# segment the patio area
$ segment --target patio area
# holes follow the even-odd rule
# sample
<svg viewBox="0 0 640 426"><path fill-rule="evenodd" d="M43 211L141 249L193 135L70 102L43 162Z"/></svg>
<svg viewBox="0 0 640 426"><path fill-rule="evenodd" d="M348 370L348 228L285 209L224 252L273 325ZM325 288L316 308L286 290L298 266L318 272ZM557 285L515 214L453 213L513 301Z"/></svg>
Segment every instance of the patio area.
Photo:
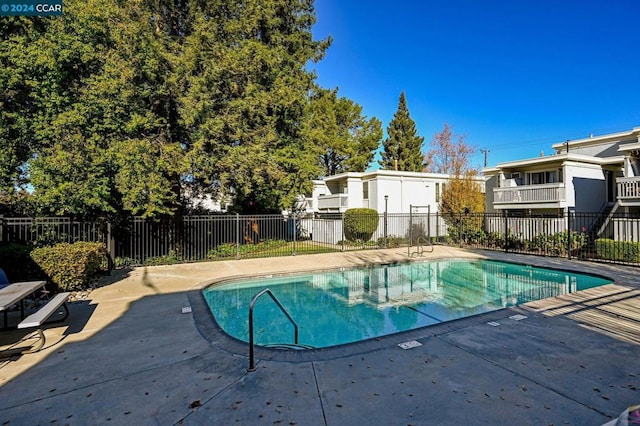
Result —
<svg viewBox="0 0 640 426"><path fill-rule="evenodd" d="M66 322L46 328L47 344L43 351L0 362L0 419L3 424L226 424L353 425L550 424L600 425L618 416L627 406L640 403L640 268L484 251L470 251L438 246L423 258L482 257L603 275L614 280L614 284L444 324L323 351L302 358L296 351L288 355L267 350L257 351L257 371L248 373L248 348L212 329L212 322L197 305L198 291L211 282L232 277L323 269L407 260L407 248L246 260L210 262L139 268L114 273L107 284L90 292L87 299L69 304L70 315ZM17 330L0 332L0 345L6 348L25 333ZM422 345L404 350L397 344L416 340ZM192 307L192 312L183 313L183 307Z"/></svg>

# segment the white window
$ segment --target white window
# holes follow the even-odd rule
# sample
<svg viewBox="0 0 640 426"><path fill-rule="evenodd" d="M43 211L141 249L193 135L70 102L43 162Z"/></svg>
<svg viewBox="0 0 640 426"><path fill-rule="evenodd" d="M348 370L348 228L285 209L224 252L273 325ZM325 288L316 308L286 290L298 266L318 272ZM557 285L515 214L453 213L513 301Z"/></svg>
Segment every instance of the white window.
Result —
<svg viewBox="0 0 640 426"><path fill-rule="evenodd" d="M539 172L535 173L530 173L529 176L529 181L531 185L536 185L545 183L544 182L544 173L542 172Z"/></svg>
<svg viewBox="0 0 640 426"><path fill-rule="evenodd" d="M529 184L533 185L544 184L555 183L559 182L559 175L557 169L552 171L546 171L542 172L528 173L529 180Z"/></svg>

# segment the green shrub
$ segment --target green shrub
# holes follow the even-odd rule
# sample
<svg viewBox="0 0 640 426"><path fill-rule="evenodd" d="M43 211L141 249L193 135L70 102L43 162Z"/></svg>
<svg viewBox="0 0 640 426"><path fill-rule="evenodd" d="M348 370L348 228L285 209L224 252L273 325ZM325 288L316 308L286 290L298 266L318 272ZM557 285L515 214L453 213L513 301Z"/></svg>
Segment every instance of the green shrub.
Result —
<svg viewBox="0 0 640 426"><path fill-rule="evenodd" d="M567 231L563 231L552 234L541 234L534 236L530 241L524 241L526 250L531 251L536 251L547 254L558 256L566 256L569 234ZM571 252L573 253L585 246L587 241L587 235L583 233L571 230Z"/></svg>
<svg viewBox="0 0 640 426"><path fill-rule="evenodd" d="M483 215L463 213L442 213L441 217L447 225L448 240L454 242L461 244L478 244L483 241L485 237L485 233L483 228L484 224Z"/></svg>
<svg viewBox="0 0 640 426"><path fill-rule="evenodd" d="M609 260L631 262L635 263L640 262L640 243L628 241L616 241L614 240L601 238L595 241L595 246L598 257Z"/></svg>
<svg viewBox="0 0 640 426"><path fill-rule="evenodd" d="M27 245L14 243L0 244L0 268L2 268L11 282L38 280L45 278L42 272L38 266L33 260L30 255L32 247Z"/></svg>
<svg viewBox="0 0 640 426"><path fill-rule="evenodd" d="M467 243L470 244L482 244L487 239L487 235L483 229L471 229L466 233L467 239Z"/></svg>
<svg viewBox="0 0 640 426"><path fill-rule="evenodd" d="M175 264L182 262L182 259L175 250L170 250L167 255L158 256L147 258L143 264L149 266L168 265Z"/></svg>
<svg viewBox="0 0 640 426"><path fill-rule="evenodd" d="M240 257L262 256L266 256L275 254L282 253L282 248L287 246L289 244L284 240L264 240L258 243L254 244L244 244L239 246Z"/></svg>
<svg viewBox="0 0 640 426"><path fill-rule="evenodd" d="M128 268L134 265L138 264L139 263L135 259L128 257L116 257L114 260L114 268L117 269Z"/></svg>
<svg viewBox="0 0 640 426"><path fill-rule="evenodd" d="M236 254L236 244L232 243L219 244L215 249L209 250L207 254L207 259L225 258L234 257Z"/></svg>
<svg viewBox="0 0 640 426"><path fill-rule="evenodd" d="M384 246L384 242L380 243L380 238L376 241L372 241L352 240L339 240L336 244L345 246L349 247L370 248L374 247L383 248ZM384 240L384 238L381 239Z"/></svg>
<svg viewBox="0 0 640 426"><path fill-rule="evenodd" d="M43 247L34 249L31 253L31 257L41 270L46 274L47 278L61 289L66 291L84 289L89 283L89 279L98 272L106 254L105 246L101 243L77 242L72 244L66 243L60 243L50 247Z"/></svg>
<svg viewBox="0 0 640 426"><path fill-rule="evenodd" d="M585 233L581 233L572 230L570 235L571 241L571 246L570 248L572 253L586 246L587 240L587 236ZM554 234L554 240L558 251L563 255L567 255L567 246L569 235L568 231L565 231Z"/></svg>
<svg viewBox="0 0 640 426"><path fill-rule="evenodd" d="M389 235L385 241L385 237L379 237L377 240L377 246L381 248L385 248L385 242L387 248L397 248L401 246L406 246L408 242L407 238L400 237L393 235Z"/></svg>
<svg viewBox="0 0 640 426"><path fill-rule="evenodd" d="M273 250L277 251L288 245L287 241L283 240L265 240L255 244L243 244L239 246L238 250L241 257L258 253L272 253ZM236 256L236 244L232 243L219 244L216 248L210 250L207 254L207 259L213 259L230 258Z"/></svg>
<svg viewBox="0 0 640 426"><path fill-rule="evenodd" d="M353 209L348 209L344 215L344 233L347 240L356 241L369 241L378 227L379 217L377 210L366 208L355 208Z"/></svg>
<svg viewBox="0 0 640 426"><path fill-rule="evenodd" d="M509 232L504 243L504 245L505 249L516 250L522 250L524 247L524 242L521 235L512 234L510 230Z"/></svg>
<svg viewBox="0 0 640 426"><path fill-rule="evenodd" d="M504 244L504 240L502 236L497 232L494 231L487 234L485 238L485 244L490 247L502 247Z"/></svg>

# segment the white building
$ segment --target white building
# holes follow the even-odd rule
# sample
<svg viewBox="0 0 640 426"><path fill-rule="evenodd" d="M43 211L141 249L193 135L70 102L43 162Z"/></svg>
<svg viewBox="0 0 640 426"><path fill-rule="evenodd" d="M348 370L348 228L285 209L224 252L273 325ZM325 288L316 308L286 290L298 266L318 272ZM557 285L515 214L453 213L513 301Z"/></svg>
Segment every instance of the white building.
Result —
<svg viewBox="0 0 640 426"><path fill-rule="evenodd" d="M600 235L615 213L631 213L640 211L640 126L632 130L552 144L554 151L552 155L501 163L496 166L484 169L483 173L486 177L486 212L506 212L514 216L560 217L569 212L598 214L600 218L596 224Z"/></svg>
<svg viewBox="0 0 640 426"><path fill-rule="evenodd" d="M315 180L311 197L301 198L298 208L309 213L319 214L342 213L349 209L358 208L368 208L376 210L379 214L388 213L385 220L380 220L377 231L373 235L373 240L388 236L407 238L415 238L417 232L433 235L445 235L446 229L444 222L437 220L435 215L428 217L427 213L437 213L441 195L451 176L442 174L382 170L360 173L350 172L327 177L321 180ZM344 239L342 221L328 215L321 216L305 224L315 240L333 244ZM484 190L484 177L477 177L482 192Z"/></svg>
<svg viewBox="0 0 640 426"><path fill-rule="evenodd" d="M369 172L357 173L352 172L326 177L322 180L315 180L311 197L305 199L303 207L308 211L320 213L340 213L352 208L370 208L382 213L386 210L388 214L401 213L409 214L410 206L414 206L414 212L426 213L428 207L432 213L437 212L443 188L451 178L447 175L441 174L383 170L377 170ZM484 192L484 177L478 177L478 182Z"/></svg>

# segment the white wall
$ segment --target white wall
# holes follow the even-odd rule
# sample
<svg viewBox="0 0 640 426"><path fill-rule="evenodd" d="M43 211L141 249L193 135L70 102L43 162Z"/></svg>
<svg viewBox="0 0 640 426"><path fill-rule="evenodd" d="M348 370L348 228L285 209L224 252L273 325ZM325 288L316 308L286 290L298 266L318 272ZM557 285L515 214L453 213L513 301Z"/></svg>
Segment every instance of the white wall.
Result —
<svg viewBox="0 0 640 426"><path fill-rule="evenodd" d="M485 182L485 212L489 213L498 211L493 207L494 200L495 201L493 189L499 187L499 182L500 176L495 174L493 175L486 175L487 180Z"/></svg>
<svg viewBox="0 0 640 426"><path fill-rule="evenodd" d="M358 177L348 177L346 184L347 184L348 204L349 208L363 208L363 180Z"/></svg>
<svg viewBox="0 0 640 426"><path fill-rule="evenodd" d="M343 224L341 220L321 219L313 219L310 227L311 229L313 240L315 242L320 242L330 244L336 244L343 239Z"/></svg>
<svg viewBox="0 0 640 426"><path fill-rule="evenodd" d="M595 145L581 146L570 146L569 152L572 153L591 156L596 157L604 158L618 156L621 154L618 150L620 143L618 142L605 142L600 144ZM632 140L628 142L635 142Z"/></svg>
<svg viewBox="0 0 640 426"><path fill-rule="evenodd" d="M343 193L348 196L348 208L358 208L367 207L383 213L385 209L385 195L388 196L387 209L388 213L409 213L410 206L430 206L432 214L438 211L438 203L436 199L436 183L439 183L440 192L442 192L442 186L449 181L448 176L443 175L424 173L387 171L384 170L366 173L349 173L332 177L326 183L327 191L325 195ZM363 183L369 182L369 199L364 201ZM316 206L315 198L322 192L314 191L314 206ZM426 213L426 208L422 208L417 212Z"/></svg>
<svg viewBox="0 0 640 426"><path fill-rule="evenodd" d="M420 178L396 176L378 176L375 180L376 191L374 191L375 203L369 203L380 212L384 212L385 206L385 201L384 196L388 194L388 213L409 213L410 206L423 206L430 205L432 213L437 211L437 204L435 200L435 179ZM372 193L370 188L370 198Z"/></svg>
<svg viewBox="0 0 640 426"><path fill-rule="evenodd" d="M313 181L313 185L312 196L314 202L317 202L318 196L323 195L327 195L330 193L324 181L316 180L317 181Z"/></svg>

